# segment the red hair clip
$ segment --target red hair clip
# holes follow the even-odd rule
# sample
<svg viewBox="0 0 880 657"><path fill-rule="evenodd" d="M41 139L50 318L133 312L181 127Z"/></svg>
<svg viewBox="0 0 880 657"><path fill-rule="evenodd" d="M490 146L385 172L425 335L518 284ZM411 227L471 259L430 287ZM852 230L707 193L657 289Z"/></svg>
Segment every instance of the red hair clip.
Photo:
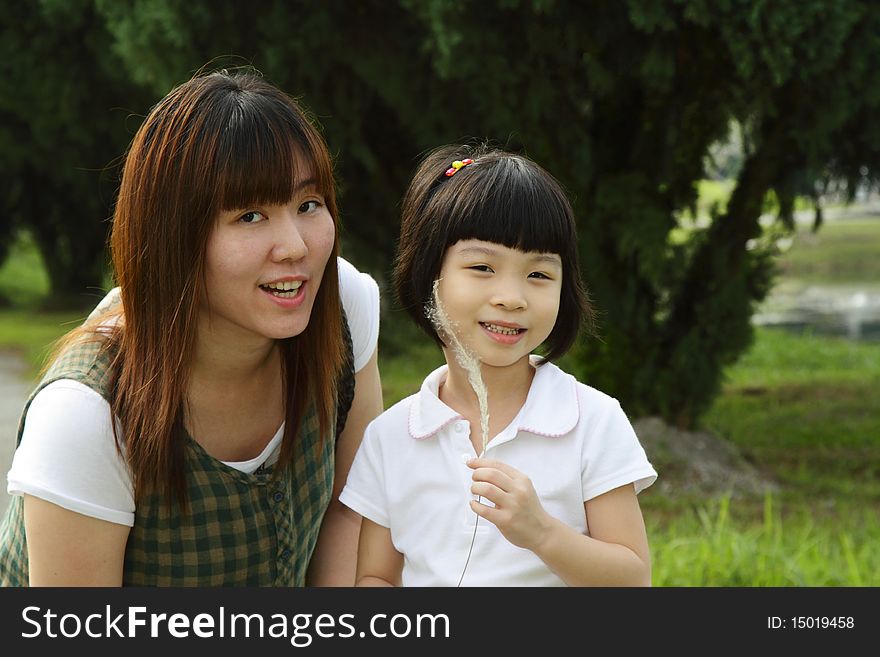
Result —
<svg viewBox="0 0 880 657"><path fill-rule="evenodd" d="M449 177L453 176L458 170L474 162L474 160L467 157L466 159L454 161L449 169L446 170L445 175Z"/></svg>

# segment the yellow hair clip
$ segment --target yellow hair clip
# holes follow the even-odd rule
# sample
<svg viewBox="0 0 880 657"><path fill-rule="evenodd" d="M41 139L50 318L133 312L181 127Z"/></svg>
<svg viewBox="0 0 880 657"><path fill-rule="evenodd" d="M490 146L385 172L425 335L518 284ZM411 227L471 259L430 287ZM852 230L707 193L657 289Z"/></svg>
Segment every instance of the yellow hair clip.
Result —
<svg viewBox="0 0 880 657"><path fill-rule="evenodd" d="M458 170L474 162L474 159L467 158L463 160L457 160L453 162L450 168L446 170L445 175L449 177L453 176Z"/></svg>

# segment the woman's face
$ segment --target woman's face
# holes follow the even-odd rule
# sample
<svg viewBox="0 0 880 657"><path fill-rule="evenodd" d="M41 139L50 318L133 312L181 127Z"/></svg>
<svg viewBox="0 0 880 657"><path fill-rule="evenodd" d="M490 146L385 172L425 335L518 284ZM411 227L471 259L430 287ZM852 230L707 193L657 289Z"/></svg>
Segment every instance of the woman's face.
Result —
<svg viewBox="0 0 880 657"><path fill-rule="evenodd" d="M252 336L268 339L279 339L299 335L307 327L312 309L335 238L334 222L310 172L305 171L296 184L293 198L287 204L251 207L220 213L207 244L206 261L206 293L203 298L201 313L209 322L212 333L222 331L234 339L247 339Z"/></svg>

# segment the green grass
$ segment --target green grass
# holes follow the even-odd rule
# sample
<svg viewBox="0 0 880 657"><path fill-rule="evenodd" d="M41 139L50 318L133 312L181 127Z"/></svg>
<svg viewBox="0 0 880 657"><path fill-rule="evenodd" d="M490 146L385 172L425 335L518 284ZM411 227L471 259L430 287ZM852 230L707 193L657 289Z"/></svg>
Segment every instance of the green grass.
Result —
<svg viewBox="0 0 880 657"><path fill-rule="evenodd" d="M708 430L733 442L755 466L769 471L785 485L786 495L806 499L838 498L880 507L880 413L877 408L877 390L880 383L880 343L853 343L839 338L794 335L774 329L757 329L755 344L728 373L728 380L721 395L701 422Z"/></svg>
<svg viewBox="0 0 880 657"><path fill-rule="evenodd" d="M786 514L775 507L776 502L770 495L763 498L760 518L736 518L736 504L727 496L694 508L666 522L659 522L647 513L647 527L651 541L653 568L654 586L876 586L880 585L880 526L876 510L851 509L833 519L819 519L808 505L803 505Z"/></svg>
<svg viewBox="0 0 880 657"><path fill-rule="evenodd" d="M800 226L793 238L792 246L779 260L781 274L784 278L811 283L842 283L871 281L880 282L880 218L865 218L861 219L829 220L815 235L807 226Z"/></svg>
<svg viewBox="0 0 880 657"><path fill-rule="evenodd" d="M21 233L11 247L10 254L0 268L0 299L5 299L9 305L5 307L0 306L0 348L21 352L25 358L30 376L35 377L56 340L83 320L85 313L67 312L42 313L37 310L49 290L49 281L39 253L33 241L26 233Z"/></svg>
<svg viewBox="0 0 880 657"><path fill-rule="evenodd" d="M32 379L36 376L56 340L83 321L84 317L82 313L35 313L31 311L15 310L0 310L0 349L7 349L22 353L27 363L28 374Z"/></svg>
<svg viewBox="0 0 880 657"><path fill-rule="evenodd" d="M20 233L11 248L9 256L0 266L0 299L6 299L11 306L20 309L27 309L36 308L44 296L48 293L50 284L42 259L32 238L26 233Z"/></svg>
<svg viewBox="0 0 880 657"><path fill-rule="evenodd" d="M418 391L422 381L431 371L445 362L441 350L426 338L416 335L408 349L398 354L386 356L380 347L379 365L382 381L383 397L386 409L398 401Z"/></svg>

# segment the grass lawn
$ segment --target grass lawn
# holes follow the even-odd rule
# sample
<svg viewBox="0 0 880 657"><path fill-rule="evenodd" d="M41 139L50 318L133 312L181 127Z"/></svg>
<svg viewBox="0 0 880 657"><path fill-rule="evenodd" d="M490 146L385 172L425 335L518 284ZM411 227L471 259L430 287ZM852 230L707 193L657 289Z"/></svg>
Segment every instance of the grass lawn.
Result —
<svg viewBox="0 0 880 657"><path fill-rule="evenodd" d="M27 310L0 310L0 349L7 349L21 352L27 361L32 378L36 376L44 361L50 352L54 342L64 334L82 322L84 318L83 313L54 313L38 314Z"/></svg>
<svg viewBox="0 0 880 657"><path fill-rule="evenodd" d="M0 263L0 300L5 299L10 306L19 309L33 309L37 307L44 296L48 293L50 283L44 267L42 259L33 240L25 233L21 233L13 244L8 257L4 262Z"/></svg>
<svg viewBox="0 0 880 657"><path fill-rule="evenodd" d="M42 299L49 292L49 282L40 256L34 243L26 234L22 234L12 247L9 258L0 266L0 299L5 299L9 305L5 307L0 306L0 348L21 352L27 360L31 374L35 377L55 340L84 320L84 313L66 312L42 313L37 310Z"/></svg>
<svg viewBox="0 0 880 657"><path fill-rule="evenodd" d="M856 281L880 281L880 217L867 217L862 219L830 220L815 234L806 226L800 226L793 237L792 246L779 260L782 278L811 283L846 283Z"/></svg>

